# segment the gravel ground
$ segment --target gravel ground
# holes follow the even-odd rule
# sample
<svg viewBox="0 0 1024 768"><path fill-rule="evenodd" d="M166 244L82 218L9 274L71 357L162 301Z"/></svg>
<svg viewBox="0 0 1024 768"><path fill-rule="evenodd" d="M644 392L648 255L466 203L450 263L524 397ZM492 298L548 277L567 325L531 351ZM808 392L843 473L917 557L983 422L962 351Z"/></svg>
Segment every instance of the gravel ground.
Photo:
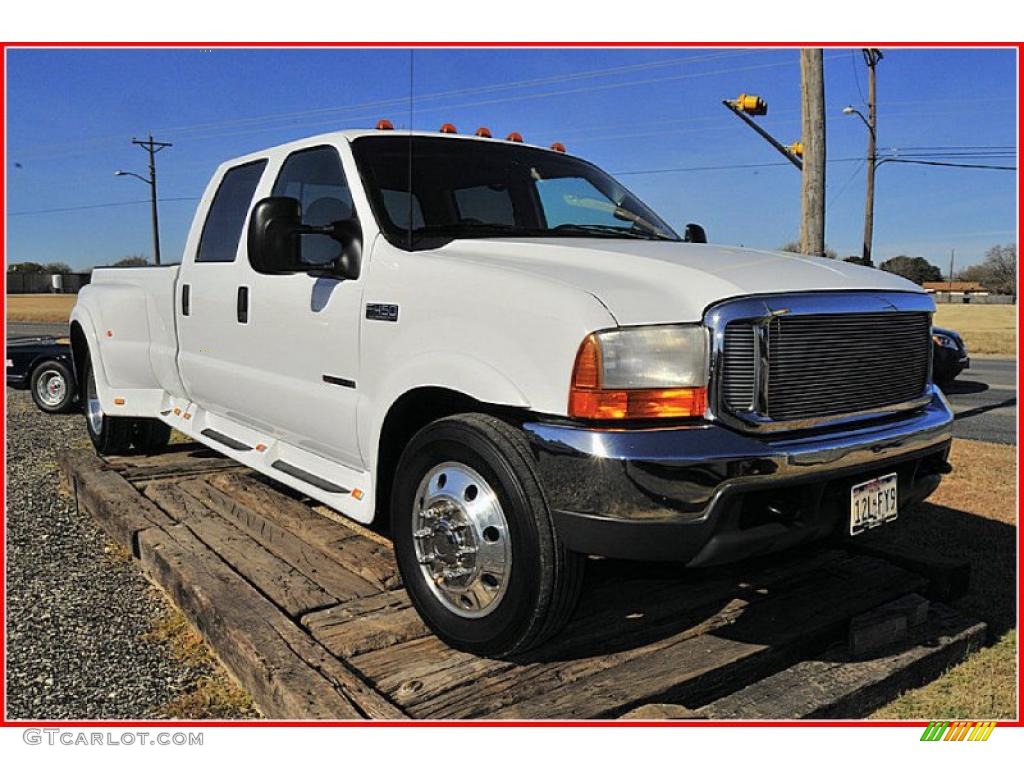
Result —
<svg viewBox="0 0 1024 768"><path fill-rule="evenodd" d="M130 560L109 541L86 513L80 513L68 498L58 493L57 450L89 444L81 414L47 416L35 408L27 392L7 389L7 556L6 595L8 719L138 719L159 717L170 702L196 689L205 673L174 658L167 644L144 637L159 619L167 617L168 608Z"/></svg>

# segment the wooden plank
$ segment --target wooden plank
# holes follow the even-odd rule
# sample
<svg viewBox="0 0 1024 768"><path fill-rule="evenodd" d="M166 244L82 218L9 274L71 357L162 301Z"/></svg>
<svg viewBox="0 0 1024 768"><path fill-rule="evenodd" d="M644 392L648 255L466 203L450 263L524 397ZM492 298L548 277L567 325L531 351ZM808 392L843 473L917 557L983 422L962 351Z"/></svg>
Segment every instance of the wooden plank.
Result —
<svg viewBox="0 0 1024 768"><path fill-rule="evenodd" d="M269 519L211 485L203 479L184 480L178 487L184 492L203 503L209 510L225 519L254 538L264 547L318 585L338 602L342 602L379 593L379 587L345 568L287 528Z"/></svg>
<svg viewBox="0 0 1024 768"><path fill-rule="evenodd" d="M915 548L884 541L851 539L845 544L850 551L887 560L913 572L922 574L928 579L929 583L925 594L929 599L948 603L959 599L967 594L970 584L971 562L966 558L953 558L941 555L929 550Z"/></svg>
<svg viewBox="0 0 1024 768"><path fill-rule="evenodd" d="M198 539L289 615L295 616L333 604L337 601L316 583L266 549L244 531L212 512L201 500L189 495L183 487L172 482L161 482L148 484L146 491L148 497L177 520L188 527Z"/></svg>
<svg viewBox="0 0 1024 768"><path fill-rule="evenodd" d="M816 659L803 661L697 710L694 716L717 719L761 718L784 719L814 718L819 719L863 718L904 691L929 682L960 661L971 651L983 645L987 628L985 624L959 615L945 605L934 603L930 606L928 621L914 630L908 646L887 654L864 660L852 660L843 644L837 644Z"/></svg>
<svg viewBox="0 0 1024 768"><path fill-rule="evenodd" d="M429 635L430 631L422 621L411 604L404 590L396 590L349 602L304 616L301 622L320 643L337 656L348 658L365 652L389 647L399 643Z"/></svg>
<svg viewBox="0 0 1024 768"><path fill-rule="evenodd" d="M336 659L201 542L185 525L174 525L164 529L151 529L139 535L142 568L151 579L165 589L250 694L263 714L273 719L349 719L366 718L395 719L404 717L403 712L381 696L341 661Z"/></svg>
<svg viewBox="0 0 1024 768"><path fill-rule="evenodd" d="M63 452L59 458L59 464L77 504L90 513L112 539L138 556L138 534L150 528L173 524L173 520L155 505L137 493L131 485L90 449L77 449Z"/></svg>
<svg viewBox="0 0 1024 768"><path fill-rule="evenodd" d="M210 476L209 483L262 516L293 532L329 558L378 587L383 592L402 586L393 554L389 548L360 535L355 530L332 521L320 515L303 503L278 492L256 477L234 474Z"/></svg>
<svg viewBox="0 0 1024 768"><path fill-rule="evenodd" d="M173 476L180 477L212 472L235 471L249 471L240 464L197 443L184 443L170 446L160 453L149 455L130 455L117 457L112 463L120 474L132 482Z"/></svg>
<svg viewBox="0 0 1024 768"><path fill-rule="evenodd" d="M569 719L615 717L641 704L655 700L694 707L702 699L712 699L779 669L832 640L845 630L851 616L924 586L924 579L885 562L869 558L855 557L841 565L822 569L811 582L786 588L772 598L750 604L732 623L684 640L653 644L650 651L609 669L521 701L515 701L488 714L497 718L550 718ZM455 716L466 707L456 703L438 712L437 716Z"/></svg>
<svg viewBox="0 0 1024 768"><path fill-rule="evenodd" d="M747 606L814 578L820 569L849 561L849 554L833 550L782 558L748 576L739 568L700 573L656 564L590 562L583 598L568 627L533 656L512 662L481 658L452 650L432 636L354 658L353 663L385 693L417 717L451 716L484 718L490 710L608 669L657 648L659 642L678 641L735 621Z"/></svg>

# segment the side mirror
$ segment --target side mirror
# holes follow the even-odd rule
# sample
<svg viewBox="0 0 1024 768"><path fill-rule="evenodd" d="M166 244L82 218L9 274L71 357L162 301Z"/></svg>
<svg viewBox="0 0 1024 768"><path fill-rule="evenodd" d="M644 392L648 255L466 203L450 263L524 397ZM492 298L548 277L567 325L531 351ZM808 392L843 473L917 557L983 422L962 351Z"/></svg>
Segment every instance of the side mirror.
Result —
<svg viewBox="0 0 1024 768"><path fill-rule="evenodd" d="M266 273L301 271L299 235L302 229L301 218L301 204L297 199L286 197L268 197L257 202L251 213L247 237L248 251L250 262L256 271Z"/></svg>
<svg viewBox="0 0 1024 768"><path fill-rule="evenodd" d="M251 214L247 241L250 262L255 270L265 273L307 272L316 276L355 280L359 276L361 259L361 230L356 220L337 221L323 226L304 225L301 221L301 203L296 199L288 197L268 197L257 202ZM332 238L341 245L340 254L332 261L319 264L303 261L301 235L313 235Z"/></svg>
<svg viewBox="0 0 1024 768"><path fill-rule="evenodd" d="M688 223L685 228L683 238L685 242L694 243L707 243L707 236L705 230L701 225L693 223Z"/></svg>

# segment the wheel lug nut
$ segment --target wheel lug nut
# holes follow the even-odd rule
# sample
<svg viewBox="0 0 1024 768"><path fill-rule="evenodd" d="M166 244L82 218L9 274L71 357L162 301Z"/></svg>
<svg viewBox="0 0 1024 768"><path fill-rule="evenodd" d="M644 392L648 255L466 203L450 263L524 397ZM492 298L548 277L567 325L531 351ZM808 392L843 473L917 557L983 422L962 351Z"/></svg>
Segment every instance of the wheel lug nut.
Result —
<svg viewBox="0 0 1024 768"><path fill-rule="evenodd" d="M460 546L457 551L457 555L461 557L467 555L476 554L478 551L478 547L469 545L465 546Z"/></svg>
<svg viewBox="0 0 1024 768"><path fill-rule="evenodd" d="M415 531L413 535L415 539L424 539L430 537L433 533L433 529L429 527L423 527Z"/></svg>
<svg viewBox="0 0 1024 768"><path fill-rule="evenodd" d="M426 554L418 558L418 562L422 565L429 565L435 562L437 556L431 553L430 554Z"/></svg>

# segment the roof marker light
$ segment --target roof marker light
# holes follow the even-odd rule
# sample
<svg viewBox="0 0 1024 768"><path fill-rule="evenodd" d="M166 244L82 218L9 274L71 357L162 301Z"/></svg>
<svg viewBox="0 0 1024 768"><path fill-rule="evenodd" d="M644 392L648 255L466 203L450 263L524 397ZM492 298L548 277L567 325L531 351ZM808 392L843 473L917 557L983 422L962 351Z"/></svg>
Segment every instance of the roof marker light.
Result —
<svg viewBox="0 0 1024 768"><path fill-rule="evenodd" d="M550 149L557 152L562 153L566 153L566 148L564 144L556 141L550 145Z"/></svg>
<svg viewBox="0 0 1024 768"><path fill-rule="evenodd" d="M444 123L439 130L441 133L448 134L457 134L457 129L453 124L449 123Z"/></svg>
<svg viewBox="0 0 1024 768"><path fill-rule="evenodd" d="M384 119L379 119L376 124L376 130L393 130L394 128L393 124L390 120Z"/></svg>
<svg viewBox="0 0 1024 768"><path fill-rule="evenodd" d="M521 143L523 142L523 136L518 132L514 131L507 134L506 141Z"/></svg>
<svg viewBox="0 0 1024 768"><path fill-rule="evenodd" d="M492 138L492 134L489 128L482 126L475 131L475 135L479 137L488 138Z"/></svg>

